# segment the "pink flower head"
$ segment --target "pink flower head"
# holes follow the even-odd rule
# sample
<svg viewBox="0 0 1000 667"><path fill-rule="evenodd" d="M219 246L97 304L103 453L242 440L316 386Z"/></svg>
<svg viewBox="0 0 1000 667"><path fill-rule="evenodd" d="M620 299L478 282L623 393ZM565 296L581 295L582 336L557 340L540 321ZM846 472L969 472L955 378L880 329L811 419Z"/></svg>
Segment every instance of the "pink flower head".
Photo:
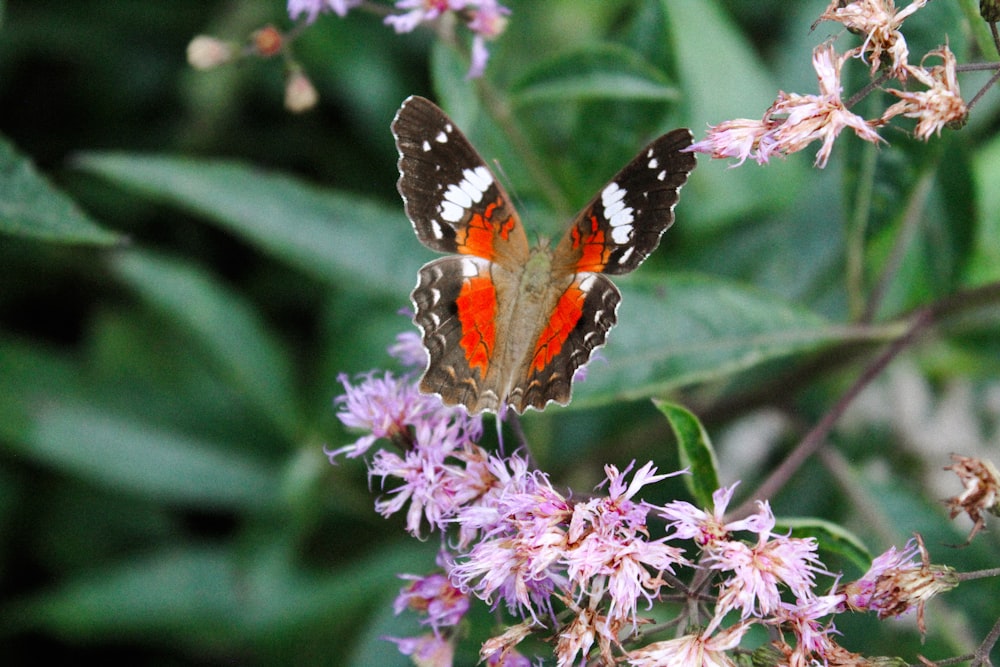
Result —
<svg viewBox="0 0 1000 667"><path fill-rule="evenodd" d="M754 529L763 521L765 526L768 518L755 515L739 521L724 523L724 515L739 482L727 487L722 487L713 492L713 508L711 512L700 509L685 501L672 501L660 509L659 515L669 522L667 527L673 531L667 536L671 539L693 539L697 545L711 551L717 546L729 540L732 532L743 530L759 531Z"/></svg>
<svg viewBox="0 0 1000 667"><path fill-rule="evenodd" d="M706 138L693 144L683 151L688 152L697 152L710 154L714 159L736 158L737 162L731 166L740 166L750 156L760 164L767 163L773 142L769 142L769 137L777 123L771 121L747 119L736 119L725 121L709 128Z"/></svg>
<svg viewBox="0 0 1000 667"><path fill-rule="evenodd" d="M393 27L397 33L404 33L411 32L422 23L434 21L447 11L463 10L468 0L397 0L395 7L400 10L408 10L401 14L388 15L385 19L385 23Z"/></svg>
<svg viewBox="0 0 1000 667"><path fill-rule="evenodd" d="M307 22L310 23L314 22L320 12L331 11L342 17L346 15L350 9L361 4L361 0L288 0L288 12L291 19L295 20L302 14L307 14Z"/></svg>
<svg viewBox="0 0 1000 667"><path fill-rule="evenodd" d="M424 576L403 574L400 578L412 581L410 585L401 590L394 604L394 610L397 615L406 609L411 609L427 616L420 623L430 625L438 636L441 628L452 627L459 623L469 608L469 598L453 586L445 574L440 573Z"/></svg>
<svg viewBox="0 0 1000 667"><path fill-rule="evenodd" d="M570 545L560 559L565 565L567 575L579 591L585 591L599 599L606 593L611 602L605 624L616 634L619 626L628 620L637 625L637 605L641 597L651 605L665 581L652 573L673 572L673 565L688 564L681 549L666 544L667 538L649 540L646 518L652 506L633 499L644 486L656 483L677 473L658 475L651 461L635 472L630 483L626 483L626 477L635 462L622 472L610 465L605 467L609 489L608 498L597 498L574 506L568 536Z"/></svg>
<svg viewBox="0 0 1000 667"><path fill-rule="evenodd" d="M741 622L717 632L710 627L697 634L690 634L674 639L652 643L644 647L627 653L627 662L634 667L658 667L664 665L675 667L735 667L736 663L727 653L738 646L749 627L749 623Z"/></svg>
<svg viewBox="0 0 1000 667"><path fill-rule="evenodd" d="M480 539L452 565L450 576L455 586L489 602L497 595L496 603L504 602L511 613L525 613L535 619L537 610L551 611L551 596L554 590L564 586L565 578L558 566L558 560L566 548L566 524L571 512L567 499L552 488L545 473L524 471L506 483L501 482L479 502L459 508L455 519L466 536L478 534Z"/></svg>
<svg viewBox="0 0 1000 667"><path fill-rule="evenodd" d="M781 121L769 135L775 151L784 154L796 153L815 140L823 141L814 163L821 168L825 166L833 147L833 142L844 128L850 127L859 138L874 143L883 141L874 129L872 124L847 109L842 102L841 68L845 57L838 57L830 43L817 46L813 54L813 64L818 76L820 95L804 95L782 92L765 115L765 121Z"/></svg>
<svg viewBox="0 0 1000 667"><path fill-rule="evenodd" d="M933 134L940 135L941 129L947 125L964 124L968 114L968 109L960 93L956 72L957 63L954 55L946 45L926 54L919 67L908 67L907 71L928 89L914 92L889 88L888 92L902 99L886 110L882 117L883 121L897 115L918 119L914 135L927 142ZM923 64L927 57L938 56L944 62L940 65L926 70Z"/></svg>
<svg viewBox="0 0 1000 667"><path fill-rule="evenodd" d="M738 608L743 619L752 616L764 616L772 613L781 606L781 588L788 588L800 601L812 598L815 573L830 574L823 569L816 553L817 545L812 538L797 538L772 534L773 517L767 504L762 503L770 524L760 525L757 544L749 545L740 541L731 541L720 545L706 557L709 568L732 574L722 583L716 615Z"/></svg>
<svg viewBox="0 0 1000 667"><path fill-rule="evenodd" d="M386 637L384 638L397 644L399 651L404 655L411 656L414 664L423 667L452 667L454 656L454 646L452 641L431 633L419 637L405 638Z"/></svg>
<svg viewBox="0 0 1000 667"><path fill-rule="evenodd" d="M471 64L466 78L478 78L483 75L489 57L486 42L496 38L505 30L507 23L507 16L511 11L494 0L481 0L476 8L472 9L468 26L474 33L471 51Z"/></svg>

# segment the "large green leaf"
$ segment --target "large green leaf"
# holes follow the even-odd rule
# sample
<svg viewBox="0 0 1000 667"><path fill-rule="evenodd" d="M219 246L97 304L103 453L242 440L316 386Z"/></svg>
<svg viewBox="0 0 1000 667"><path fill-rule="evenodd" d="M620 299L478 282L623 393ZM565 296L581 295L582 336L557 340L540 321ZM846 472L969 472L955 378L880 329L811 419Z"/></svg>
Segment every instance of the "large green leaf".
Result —
<svg viewBox="0 0 1000 667"><path fill-rule="evenodd" d="M324 622L330 628L353 628L375 600L386 600L390 591L399 591L397 574L433 561L433 552L423 545L403 546L363 560L349 568L321 575L296 569L284 544L269 547L263 546L248 557L233 548L172 547L118 564L105 565L82 573L48 593L7 605L21 627L43 628L63 636L93 639L97 637L151 637L188 646L245 647L256 640L262 646L291 648L295 636Z"/></svg>
<svg viewBox="0 0 1000 667"><path fill-rule="evenodd" d="M71 475L114 489L154 499L205 507L263 509L275 503L278 480L277 471L262 462L224 452L211 443L151 425L138 418L117 416L95 406L61 401L54 401L38 409L23 441L16 446L20 453Z"/></svg>
<svg viewBox="0 0 1000 667"><path fill-rule="evenodd" d="M677 101L681 95L664 74L634 51L618 45L604 44L557 55L538 64L518 80L511 89L512 99L515 105L574 102L584 100Z"/></svg>
<svg viewBox="0 0 1000 667"><path fill-rule="evenodd" d="M90 152L80 157L76 165L155 200L169 202L206 218L267 252L322 280L338 284L346 283L372 294L407 294L412 287L421 262L415 251L418 247L401 206L388 208L359 197L321 190L285 176L267 173L248 165L231 162Z"/></svg>
<svg viewBox="0 0 1000 667"><path fill-rule="evenodd" d="M620 325L612 331L608 344L590 364L586 381L578 384L575 405L651 397L684 385L718 379L775 358L812 351L842 340L848 332L808 310L795 307L779 299L732 282L695 274L682 274L651 280L633 280L622 286L623 299L619 312Z"/></svg>
<svg viewBox="0 0 1000 667"><path fill-rule="evenodd" d="M36 170L30 160L19 153L14 146L0 137L0 232L7 234L60 243L107 245L117 242L120 238L117 234L103 229L86 214L67 196L52 186Z"/></svg>
<svg viewBox="0 0 1000 667"><path fill-rule="evenodd" d="M236 394L247 397L262 414L266 414L290 440L294 438L299 424L292 382L291 360L248 302L231 290L225 288L205 273L176 261L131 251L115 257L113 266L118 275L156 308L192 333L227 380Z"/></svg>

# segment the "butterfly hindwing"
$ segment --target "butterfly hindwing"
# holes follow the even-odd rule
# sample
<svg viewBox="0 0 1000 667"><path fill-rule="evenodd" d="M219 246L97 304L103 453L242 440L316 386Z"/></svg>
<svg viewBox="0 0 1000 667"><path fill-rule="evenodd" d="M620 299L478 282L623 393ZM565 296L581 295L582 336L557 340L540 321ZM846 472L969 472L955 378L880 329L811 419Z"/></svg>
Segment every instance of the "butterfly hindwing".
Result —
<svg viewBox="0 0 1000 667"><path fill-rule="evenodd" d="M488 167L463 134L437 106L422 97L412 96L403 103L391 125L400 157L398 164L400 175L397 187L404 201L406 211L420 241L429 248L442 252L474 255L508 264L522 262L528 251L527 237L510 200Z"/></svg>
<svg viewBox="0 0 1000 667"><path fill-rule="evenodd" d="M464 404L472 413L487 409L498 410L501 398L493 387L498 370L495 366L497 352L498 320L497 306L505 296L504 285L494 282L494 274L498 272L503 284L503 269L481 258L454 255L437 259L424 265L418 273L418 283L411 296L416 308L415 322L423 331L423 342L429 356L429 362L421 382L421 391L440 394L445 404Z"/></svg>
<svg viewBox="0 0 1000 667"><path fill-rule="evenodd" d="M520 413L530 406L541 411L550 400L565 405L570 401L573 380L577 370L589 360L593 351L605 343L609 331L617 323L617 309L621 299L620 293L610 279L600 274L577 274L560 296L537 342L524 379L511 390L507 400L510 406Z"/></svg>
<svg viewBox="0 0 1000 667"><path fill-rule="evenodd" d="M679 190L696 164L695 155L680 151L691 145L692 137L688 129L677 129L660 137L646 147L599 192L575 219L556 249L554 265L569 271L601 272L611 274L627 273L637 268L656 247L662 234L674 221L673 208L679 199Z"/></svg>

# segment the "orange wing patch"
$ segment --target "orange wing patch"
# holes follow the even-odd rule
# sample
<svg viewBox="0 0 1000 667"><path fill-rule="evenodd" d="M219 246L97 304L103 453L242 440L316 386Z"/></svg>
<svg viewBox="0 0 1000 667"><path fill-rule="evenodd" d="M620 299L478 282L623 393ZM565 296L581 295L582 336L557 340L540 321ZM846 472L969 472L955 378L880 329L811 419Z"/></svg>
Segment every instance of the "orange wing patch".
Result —
<svg viewBox="0 0 1000 667"><path fill-rule="evenodd" d="M497 311L497 298L495 286L489 276L473 276L465 279L456 302L458 318L461 324L462 334L460 343L470 368L479 370L481 377L485 377L495 350L496 338L495 326Z"/></svg>
<svg viewBox="0 0 1000 667"><path fill-rule="evenodd" d="M579 250L581 254L575 267L577 271L594 272L599 272L603 271L608 261L610 254L605 233L596 215L589 215L590 230L581 230L582 224L574 226L570 231L572 247Z"/></svg>
<svg viewBox="0 0 1000 667"><path fill-rule="evenodd" d="M586 292L580 288L578 283L574 283L561 295L547 323L536 343L531 365L531 372L539 372L549 365L553 358L558 355L569 336L582 316Z"/></svg>
<svg viewBox="0 0 1000 667"><path fill-rule="evenodd" d="M502 221L495 221L493 217L497 210L504 202L500 197L486 205L483 213L476 213L472 215L465 229L457 235L458 251L462 254L472 255L493 260L496 254L494 244L495 238L500 237L506 241L516 224L516 220L513 215Z"/></svg>

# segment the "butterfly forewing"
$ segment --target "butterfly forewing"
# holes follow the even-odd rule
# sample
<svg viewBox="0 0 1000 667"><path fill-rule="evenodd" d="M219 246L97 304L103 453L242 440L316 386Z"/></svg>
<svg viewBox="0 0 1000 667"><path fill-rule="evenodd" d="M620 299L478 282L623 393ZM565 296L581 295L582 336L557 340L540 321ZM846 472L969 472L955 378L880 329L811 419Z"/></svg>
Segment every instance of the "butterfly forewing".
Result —
<svg viewBox="0 0 1000 667"><path fill-rule="evenodd" d="M528 252L527 238L507 195L483 160L463 134L437 106L424 98L412 96L403 103L391 125L400 157L398 164L400 176L397 186L404 201L406 211L420 241L431 249L448 253L472 254L508 264L523 262Z"/></svg>
<svg viewBox="0 0 1000 667"><path fill-rule="evenodd" d="M555 251L554 265L563 270L622 274L634 270L655 250L662 234L674 221L673 209L679 198L679 190L696 164L695 155L679 151L691 145L692 137L688 129L677 129L660 137L647 146L606 185L576 217Z"/></svg>

